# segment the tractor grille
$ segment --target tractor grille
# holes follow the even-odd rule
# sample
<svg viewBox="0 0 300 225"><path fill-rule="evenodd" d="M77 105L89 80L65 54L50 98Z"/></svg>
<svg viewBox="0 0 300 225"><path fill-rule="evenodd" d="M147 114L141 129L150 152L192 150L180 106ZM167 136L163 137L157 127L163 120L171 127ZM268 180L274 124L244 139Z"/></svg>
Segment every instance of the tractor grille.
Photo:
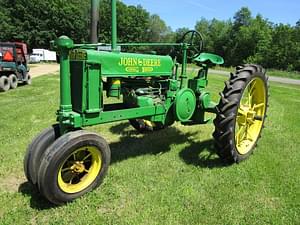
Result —
<svg viewBox="0 0 300 225"><path fill-rule="evenodd" d="M81 113L83 112L83 88L84 68L84 62L82 61L71 61L70 63L71 83L71 95L73 110L74 111Z"/></svg>

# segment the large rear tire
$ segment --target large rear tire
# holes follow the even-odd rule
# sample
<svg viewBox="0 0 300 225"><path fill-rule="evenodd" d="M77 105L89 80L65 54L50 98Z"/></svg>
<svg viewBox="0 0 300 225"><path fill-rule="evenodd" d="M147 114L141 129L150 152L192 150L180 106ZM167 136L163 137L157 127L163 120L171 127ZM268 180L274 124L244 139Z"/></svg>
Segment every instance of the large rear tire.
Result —
<svg viewBox="0 0 300 225"><path fill-rule="evenodd" d="M59 205L73 200L98 187L106 174L110 163L110 149L106 141L101 137L94 133L82 130L78 131L70 132L58 138L47 150L43 156L42 159L38 174L38 187L43 196L53 203Z"/></svg>
<svg viewBox="0 0 300 225"><path fill-rule="evenodd" d="M268 103L268 79L263 68L257 65L244 65L237 68L236 74L231 74L230 80L225 83L226 84L224 90L220 93L221 98L217 108L218 113L214 121L215 127L214 136L216 143L217 154L227 163L240 162L248 158L252 153L261 135L261 132L264 126Z"/></svg>
<svg viewBox="0 0 300 225"><path fill-rule="evenodd" d="M0 92L5 92L9 90L10 88L10 84L9 79L5 76L1 76L0 79Z"/></svg>
<svg viewBox="0 0 300 225"><path fill-rule="evenodd" d="M24 169L25 175L28 181L35 186L37 184L37 180L38 172L40 165L42 155L44 154L47 149L60 135L59 125L57 124L56 124L44 130L34 138L27 148L27 150L24 159Z"/></svg>

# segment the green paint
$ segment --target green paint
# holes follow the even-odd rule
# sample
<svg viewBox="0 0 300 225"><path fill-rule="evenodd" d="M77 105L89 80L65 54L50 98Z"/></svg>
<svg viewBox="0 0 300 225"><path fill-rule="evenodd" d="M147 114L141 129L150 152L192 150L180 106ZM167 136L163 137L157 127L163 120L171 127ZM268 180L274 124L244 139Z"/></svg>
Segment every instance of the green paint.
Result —
<svg viewBox="0 0 300 225"><path fill-rule="evenodd" d="M111 30L112 36L110 37L112 37L111 41L112 51L116 52L117 50L117 22L116 5L116 0L111 0L111 9L112 13L111 22Z"/></svg>
<svg viewBox="0 0 300 225"><path fill-rule="evenodd" d="M115 97L120 98L121 92L121 83L120 79L116 78L108 78L107 84L108 83L107 93L107 97Z"/></svg>
<svg viewBox="0 0 300 225"><path fill-rule="evenodd" d="M72 107L71 102L71 93L70 88L71 90L70 79L70 68L69 55L69 51L73 46L73 41L67 37L66 36L62 36L57 39L55 43L58 49L60 57L60 97L61 95L60 102L60 110L63 112L67 112L71 111Z"/></svg>
<svg viewBox="0 0 300 225"><path fill-rule="evenodd" d="M175 101L176 107L176 116L179 121L186 122L193 116L196 106L196 97L194 91L190 89L186 88L179 90L178 93L176 95L176 103Z"/></svg>
<svg viewBox="0 0 300 225"><path fill-rule="evenodd" d="M201 54L193 60L196 62L201 63L205 63L209 62L215 64L220 65L224 63L224 59L220 56L214 54L208 53L201 53Z"/></svg>
<svg viewBox="0 0 300 225"><path fill-rule="evenodd" d="M100 88L100 65L98 64L89 64L88 62L87 67L87 74L86 72L87 78L87 98L88 100L86 105L87 105L86 113L99 113L100 111L101 105L102 93L99 92Z"/></svg>
<svg viewBox="0 0 300 225"><path fill-rule="evenodd" d="M145 55L141 54L129 53L121 53L100 51L90 50L85 50L87 56L88 62L101 64L101 72L103 76L113 77L126 76L171 76L172 72L173 62L171 57L169 56Z"/></svg>

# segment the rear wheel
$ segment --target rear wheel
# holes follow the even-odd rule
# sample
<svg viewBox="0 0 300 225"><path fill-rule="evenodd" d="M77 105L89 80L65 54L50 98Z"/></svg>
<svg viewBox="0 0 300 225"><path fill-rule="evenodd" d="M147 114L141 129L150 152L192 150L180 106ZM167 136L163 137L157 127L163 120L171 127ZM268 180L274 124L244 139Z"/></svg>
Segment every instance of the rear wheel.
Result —
<svg viewBox="0 0 300 225"><path fill-rule="evenodd" d="M10 87L10 83L8 78L5 76L1 76L0 79L0 92L4 92L8 91Z"/></svg>
<svg viewBox="0 0 300 225"><path fill-rule="evenodd" d="M43 156L38 175L38 184L40 192L50 201L55 204L62 204L73 200L94 189L100 185L108 169L110 162L110 150L106 141L101 137L94 133L81 130L79 131L69 132L56 140L47 150Z"/></svg>
<svg viewBox="0 0 300 225"><path fill-rule="evenodd" d="M40 165L41 159L42 156L49 146L60 136L59 126L60 125L56 124L44 130L32 140L27 149L27 151L24 158L24 169L25 175L28 180L31 184L36 185L37 183L37 176Z"/></svg>
<svg viewBox="0 0 300 225"><path fill-rule="evenodd" d="M213 135L216 141L216 149L219 156L225 161L230 163L235 162L240 162L250 156L256 146L257 142L260 137L263 126L265 121L268 102L268 93L267 78L264 69L257 65L243 65L245 66L238 67L236 73L231 75L230 80L226 82L226 86L221 94L221 98L217 107L218 113L216 118L214 121L215 127L215 131Z"/></svg>
<svg viewBox="0 0 300 225"><path fill-rule="evenodd" d="M10 74L8 78L10 83L10 88L13 89L17 88L18 84L18 79L16 75L15 74L11 74L11 76Z"/></svg>

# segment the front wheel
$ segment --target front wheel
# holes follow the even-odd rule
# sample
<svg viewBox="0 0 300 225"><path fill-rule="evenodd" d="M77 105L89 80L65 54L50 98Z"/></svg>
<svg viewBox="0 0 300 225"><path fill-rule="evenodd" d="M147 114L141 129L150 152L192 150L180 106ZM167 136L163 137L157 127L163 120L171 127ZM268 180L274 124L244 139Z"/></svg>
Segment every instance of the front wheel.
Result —
<svg viewBox="0 0 300 225"><path fill-rule="evenodd" d="M69 132L56 140L47 150L43 156L38 175L38 184L40 192L51 202L58 205L71 201L98 187L103 179L108 169L110 162L110 149L106 141L101 137L94 133L82 130L79 131Z"/></svg>
<svg viewBox="0 0 300 225"><path fill-rule="evenodd" d="M217 154L225 161L229 163L238 162L242 161L249 157L253 151L261 134L262 129L265 121L268 103L268 92L267 77L263 68L257 65L246 65L238 67L236 73L231 75L231 79L224 84L226 84L224 90L220 93L221 97L220 101L217 107L217 115L214 121L215 127L214 136L216 143Z"/></svg>

